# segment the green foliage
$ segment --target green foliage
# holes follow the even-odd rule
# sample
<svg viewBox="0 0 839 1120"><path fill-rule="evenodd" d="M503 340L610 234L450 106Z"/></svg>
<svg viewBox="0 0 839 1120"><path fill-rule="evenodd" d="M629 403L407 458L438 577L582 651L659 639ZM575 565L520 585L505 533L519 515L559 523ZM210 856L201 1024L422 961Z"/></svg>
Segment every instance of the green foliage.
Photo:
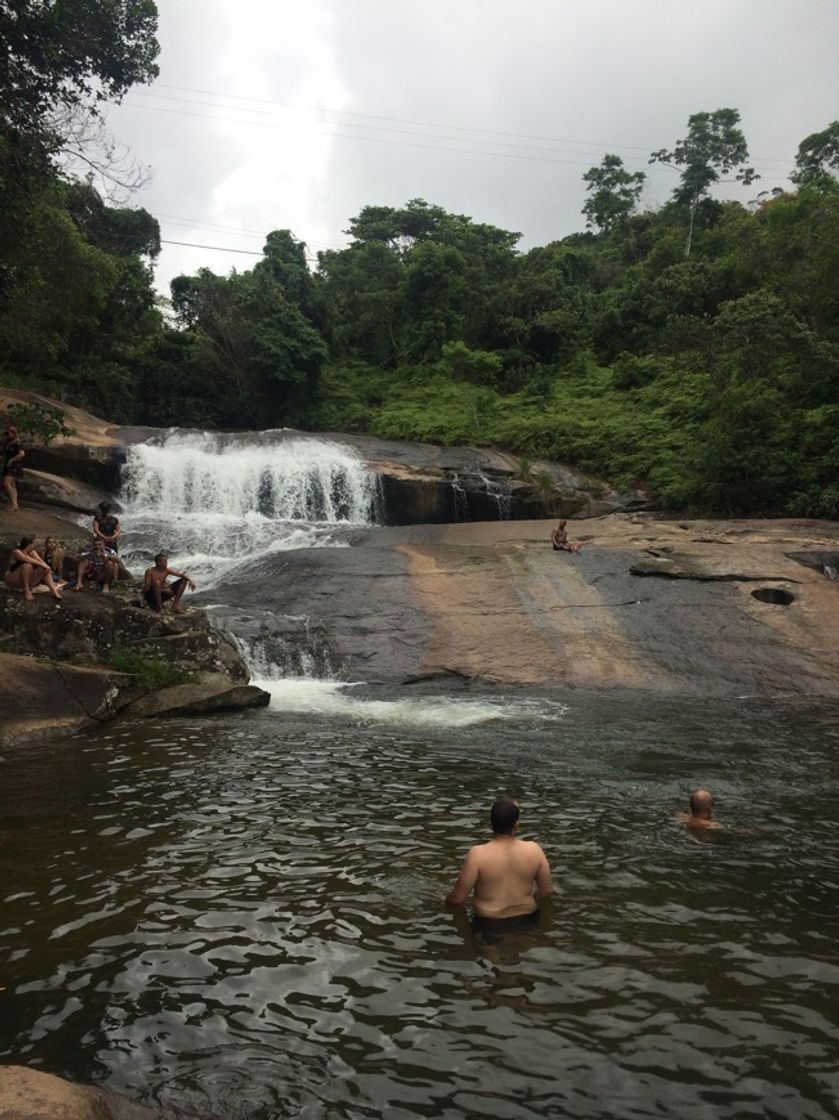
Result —
<svg viewBox="0 0 839 1120"><path fill-rule="evenodd" d="M589 195L582 209L586 217L588 228L595 226L605 231L626 221L635 208L646 178L643 172L631 173L625 170L622 159L614 154L607 154L603 158L599 167L592 167L583 176Z"/></svg>
<svg viewBox="0 0 839 1120"><path fill-rule="evenodd" d="M744 135L739 127L740 116L738 110L726 108L710 112L700 112L689 117L687 136L677 142L673 150L661 149L651 154L650 162L660 162L682 168L682 180L673 195L677 202L690 203L706 193L721 176L729 174L736 168L738 181L748 184L758 177L752 169L743 166L748 158L748 150Z"/></svg>
<svg viewBox="0 0 839 1120"><path fill-rule="evenodd" d="M72 436L76 431L65 423L65 411L58 407L36 403L17 403L8 406L5 411L3 424L15 426L23 434L27 435L37 443L47 446L59 436Z"/></svg>
<svg viewBox="0 0 839 1120"><path fill-rule="evenodd" d="M800 143L796 159L796 169L790 179L799 185L823 185L827 188L830 180L835 181L832 173L839 172L839 121L834 121L823 131L809 135Z"/></svg>
<svg viewBox="0 0 839 1120"><path fill-rule="evenodd" d="M141 687L148 691L153 691L190 682L193 678L191 674L171 662L146 656L129 650L115 649L110 656L111 667L118 672L134 676Z"/></svg>
<svg viewBox="0 0 839 1120"><path fill-rule="evenodd" d="M682 176L672 200L655 212L634 212L645 177L609 154L586 174L588 231L519 253L518 235L414 198L402 207L368 206L349 222L349 247L320 254L317 271L310 270L305 246L288 229L270 231L254 268L222 276L205 269L172 281L171 317L165 317L153 292L151 266L160 246L158 222L144 210L108 205L89 184L57 178L41 136L0 130L0 374L4 382L51 392L123 423L224 428L294 425L313 429L366 431L389 438L499 446L521 456L521 476L535 494L550 495L554 480L531 467L537 458L559 459L621 487L644 487L663 507L711 513L836 516L839 511L839 196L836 122L801 142L795 191L760 195L751 209L711 197L724 174L749 182L754 177L736 109L691 115L686 137L651 158L674 165ZM120 43L101 89L117 97L125 83L152 72L151 5L137 0L106 0L100 30L120 11L140 38L133 66L125 66ZM106 52L73 63L60 48L55 59L72 98L95 96L87 84ZM58 9L80 12L82 40L93 26L89 2L36 6L47 28ZM37 68L30 75L35 107L52 104L57 86L39 83ZM37 439L53 438L47 417L16 417ZM29 44L43 63L47 38Z"/></svg>
<svg viewBox="0 0 839 1120"><path fill-rule="evenodd" d="M753 168L744 166L749 155L745 138L739 127L740 115L736 109L724 108L711 112L700 112L689 117L687 136L677 142L672 151L664 148L652 153L649 162L658 162L682 169L681 180L673 195L676 203L688 207L690 218L684 256L690 256L695 221L701 201L715 183L736 169L735 179L747 185L759 177Z"/></svg>
<svg viewBox="0 0 839 1120"><path fill-rule="evenodd" d="M436 370L445 378L468 381L480 385L493 385L497 383L503 364L501 357L496 353L471 349L461 341L454 341L443 344L441 360L436 364Z"/></svg>

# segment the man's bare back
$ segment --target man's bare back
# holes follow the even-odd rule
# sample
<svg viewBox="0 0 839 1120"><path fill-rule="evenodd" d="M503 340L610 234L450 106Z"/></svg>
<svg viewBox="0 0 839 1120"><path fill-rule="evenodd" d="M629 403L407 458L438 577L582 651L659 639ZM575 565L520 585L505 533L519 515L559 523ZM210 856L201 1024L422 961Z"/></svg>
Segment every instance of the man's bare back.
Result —
<svg viewBox="0 0 839 1120"><path fill-rule="evenodd" d="M509 832L496 832L492 839L470 849L465 858L456 882L445 902L454 905L465 903L471 893L475 910L482 917L497 919L515 917L531 913L537 909L536 899L552 894L552 882L549 864L538 843L518 839L514 832L518 829L517 805L516 816Z"/></svg>

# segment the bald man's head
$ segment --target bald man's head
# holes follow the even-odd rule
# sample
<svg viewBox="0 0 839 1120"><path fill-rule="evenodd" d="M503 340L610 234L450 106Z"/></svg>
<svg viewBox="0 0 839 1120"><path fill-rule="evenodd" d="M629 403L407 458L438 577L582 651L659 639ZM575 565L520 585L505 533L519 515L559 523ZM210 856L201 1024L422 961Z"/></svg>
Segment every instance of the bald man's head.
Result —
<svg viewBox="0 0 839 1120"><path fill-rule="evenodd" d="M713 796L707 789L698 789L691 794L690 799L690 809L693 816L704 818L710 818L713 806Z"/></svg>

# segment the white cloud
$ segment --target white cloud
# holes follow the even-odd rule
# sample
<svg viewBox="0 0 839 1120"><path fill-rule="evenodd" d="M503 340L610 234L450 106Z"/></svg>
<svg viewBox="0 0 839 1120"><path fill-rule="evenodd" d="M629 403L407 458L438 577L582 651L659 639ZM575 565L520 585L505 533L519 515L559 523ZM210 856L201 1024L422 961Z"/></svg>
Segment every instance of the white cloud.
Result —
<svg viewBox="0 0 839 1120"><path fill-rule="evenodd" d="M160 0L161 77L151 91L135 90L112 116L115 131L157 175L138 202L163 218L164 238L257 250L271 228L289 228L314 249L342 243L341 231L362 206L372 203L400 204L416 196L523 233L525 245L543 243L582 227L583 171L609 149L651 174L646 198L661 202L673 187L674 173L646 166L648 153L683 136L690 112L736 106L764 182L737 197L748 198L758 189L784 183L800 139L835 119L839 83L832 53L839 29L839 6L832 0L809 0L792 8L785 0L709 0L698 6L663 0L519 0L258 0ZM206 265L219 272L248 266L255 258L167 245L157 272L163 289L172 275ZM503 130L518 136L490 135L470 129Z"/></svg>

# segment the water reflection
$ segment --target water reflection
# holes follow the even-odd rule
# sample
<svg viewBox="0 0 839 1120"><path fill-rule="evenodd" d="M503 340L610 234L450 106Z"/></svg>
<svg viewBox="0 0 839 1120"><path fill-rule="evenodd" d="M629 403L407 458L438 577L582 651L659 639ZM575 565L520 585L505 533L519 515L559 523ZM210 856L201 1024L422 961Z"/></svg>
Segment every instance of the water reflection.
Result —
<svg viewBox="0 0 839 1120"><path fill-rule="evenodd" d="M4 984L0 1047L3 1059L27 1062L195 1113L254 1120L288 1117L687 1117L826 1117L837 1115L839 1080L835 1072L839 858L834 845L837 722L812 712L804 743L798 714L744 706L655 705L646 700L595 702L576 694L552 709L531 698L507 697L507 718L474 723L476 697L462 726L400 724L368 706L366 727L342 714L259 712L243 718L112 727L85 741L10 758L0 796ZM535 930L495 943L476 936L463 913L439 905L467 848L483 837L487 804L502 791L523 801L526 831L544 845L560 890ZM691 787L710 785L726 828L701 842L673 822Z"/></svg>

